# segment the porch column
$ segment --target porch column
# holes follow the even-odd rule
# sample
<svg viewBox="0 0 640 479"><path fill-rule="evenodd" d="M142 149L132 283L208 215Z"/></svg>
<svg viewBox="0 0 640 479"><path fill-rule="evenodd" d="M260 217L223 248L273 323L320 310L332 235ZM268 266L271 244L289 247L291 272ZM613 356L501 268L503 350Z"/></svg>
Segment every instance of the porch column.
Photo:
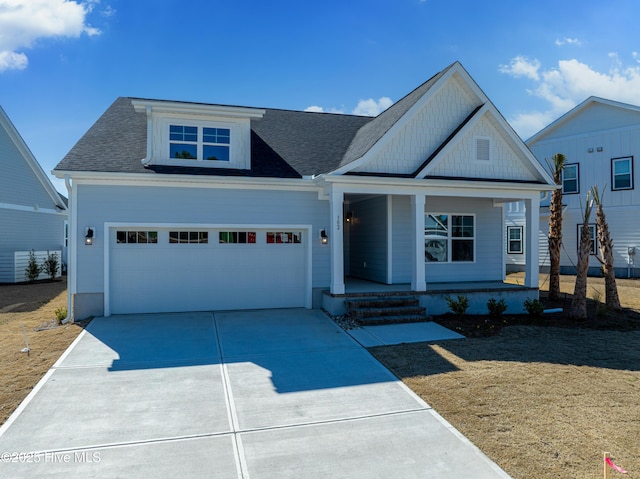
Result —
<svg viewBox="0 0 640 479"><path fill-rule="evenodd" d="M330 292L333 294L345 294L344 271L344 256L343 233L342 220L344 196L344 192L340 191L332 190L330 194L330 213L329 238L331 261L331 277Z"/></svg>
<svg viewBox="0 0 640 479"><path fill-rule="evenodd" d="M412 266L411 287L413 291L426 291L425 266L424 232L425 224L425 194L416 194L411 197L411 211L413 227L412 242Z"/></svg>
<svg viewBox="0 0 640 479"><path fill-rule="evenodd" d="M536 196L525 200L526 235L525 250L525 286L535 288L539 288L539 249L540 199L538 194Z"/></svg>

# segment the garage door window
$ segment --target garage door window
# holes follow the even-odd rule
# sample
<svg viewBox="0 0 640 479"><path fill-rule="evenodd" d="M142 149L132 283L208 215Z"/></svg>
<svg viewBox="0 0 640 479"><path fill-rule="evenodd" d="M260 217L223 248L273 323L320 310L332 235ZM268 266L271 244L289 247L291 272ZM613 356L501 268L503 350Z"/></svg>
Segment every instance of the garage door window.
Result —
<svg viewBox="0 0 640 479"><path fill-rule="evenodd" d="M256 232L238 231L228 231L226 232L219 232L219 243L224 244L256 244Z"/></svg>
<svg viewBox="0 0 640 479"><path fill-rule="evenodd" d="M204 244L208 243L208 231L169 231L169 243L176 244Z"/></svg>
<svg viewBox="0 0 640 479"><path fill-rule="evenodd" d="M266 244L301 244L301 232L266 232Z"/></svg>
<svg viewBox="0 0 640 479"><path fill-rule="evenodd" d="M116 243L121 244L156 244L158 241L158 231L122 230L118 230L116 233Z"/></svg>

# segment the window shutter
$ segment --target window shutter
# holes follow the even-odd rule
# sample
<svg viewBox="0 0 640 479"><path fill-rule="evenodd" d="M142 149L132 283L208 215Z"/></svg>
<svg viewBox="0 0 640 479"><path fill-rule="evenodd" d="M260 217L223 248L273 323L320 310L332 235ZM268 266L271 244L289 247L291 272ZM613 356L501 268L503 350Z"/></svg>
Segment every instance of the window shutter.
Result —
<svg viewBox="0 0 640 479"><path fill-rule="evenodd" d="M490 161L490 140L483 138L476 138L476 161Z"/></svg>

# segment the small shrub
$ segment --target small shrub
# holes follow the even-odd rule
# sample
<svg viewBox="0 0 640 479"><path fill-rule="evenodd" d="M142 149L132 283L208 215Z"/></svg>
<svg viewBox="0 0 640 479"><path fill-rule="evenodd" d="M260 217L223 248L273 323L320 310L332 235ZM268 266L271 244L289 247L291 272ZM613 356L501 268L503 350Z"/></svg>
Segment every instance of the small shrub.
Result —
<svg viewBox="0 0 640 479"><path fill-rule="evenodd" d="M537 317L541 317L544 311L544 306L542 302L538 299L527 299L524 303L524 307L527 312L530 316Z"/></svg>
<svg viewBox="0 0 640 479"><path fill-rule="evenodd" d="M596 315L600 317L608 315L609 311L606 305L602 301L602 295L599 291L595 290L592 297L595 304L595 309Z"/></svg>
<svg viewBox="0 0 640 479"><path fill-rule="evenodd" d="M46 272L51 280L55 279L55 277L58 271L59 265L58 258L56 253L48 253L47 258L44 262L42 267L45 273Z"/></svg>
<svg viewBox="0 0 640 479"><path fill-rule="evenodd" d="M67 308L65 307L60 307L55 310L55 315L58 322L61 323L67 316Z"/></svg>
<svg viewBox="0 0 640 479"><path fill-rule="evenodd" d="M446 300L451 311L459 316L463 316L466 312L469 306L468 298L462 295L458 295L456 300L450 297L445 297L445 301Z"/></svg>
<svg viewBox="0 0 640 479"><path fill-rule="evenodd" d="M43 269L43 267L38 264L36 256L34 250L31 250L29 254L29 261L26 269L25 270L25 277L29 282L33 282L37 280Z"/></svg>
<svg viewBox="0 0 640 479"><path fill-rule="evenodd" d="M498 301L497 302L494 298L490 298L487 304L489 315L497 318L501 317L503 313L507 310L507 306L503 298Z"/></svg>

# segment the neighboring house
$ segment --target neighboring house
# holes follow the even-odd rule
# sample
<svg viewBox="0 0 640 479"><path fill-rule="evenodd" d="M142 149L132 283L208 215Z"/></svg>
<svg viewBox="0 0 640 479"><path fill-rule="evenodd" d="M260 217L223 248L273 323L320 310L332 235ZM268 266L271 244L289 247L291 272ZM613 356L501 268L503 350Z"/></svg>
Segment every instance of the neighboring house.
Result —
<svg viewBox="0 0 640 479"><path fill-rule="evenodd" d="M603 198L604 210L614 245L614 266L618 277L640 277L640 194L635 184L634 171L640 152L640 107L595 97L591 97L531 137L526 143L542 165L546 165L554 154L561 153L567 158L562 180L563 200L563 247L561 257L561 273L574 275L576 270L579 233L587 193L595 184ZM524 249L517 239L525 234L523 203L515 203L508 206L507 215L508 260L506 269L515 270L524 268ZM541 202L539 239L540 261L543 270L549 266L547 238L548 234L549 196ZM596 239L591 250L595 255L597 248L595 209L590 220L591 235ZM596 275L600 273L600 262L593 256L589 264L589 274Z"/></svg>
<svg viewBox="0 0 640 479"><path fill-rule="evenodd" d="M0 283L12 283L26 281L25 271L29 258L29 252L33 250L40 264L50 254L56 254L61 265L66 261L66 223L68 215L66 205L10 120L4 110L0 106L0 164L2 171L0 178ZM46 278L44 271L39 278Z"/></svg>
<svg viewBox="0 0 640 479"><path fill-rule="evenodd" d="M504 203L523 199L537 213L541 192L552 190L552 180L462 66L455 62L373 119L368 117L119 97L78 142L53 172L66 180L69 188L71 237L69 287L75 318L122 313L293 307L340 309L354 277L372 282L399 286L400 291L428 292L435 287L453 289L465 282L503 282L505 268ZM526 258L535 267L528 273L525 297L537 297L537 249L531 248ZM538 231L538 213L527 218L532 231Z"/></svg>

